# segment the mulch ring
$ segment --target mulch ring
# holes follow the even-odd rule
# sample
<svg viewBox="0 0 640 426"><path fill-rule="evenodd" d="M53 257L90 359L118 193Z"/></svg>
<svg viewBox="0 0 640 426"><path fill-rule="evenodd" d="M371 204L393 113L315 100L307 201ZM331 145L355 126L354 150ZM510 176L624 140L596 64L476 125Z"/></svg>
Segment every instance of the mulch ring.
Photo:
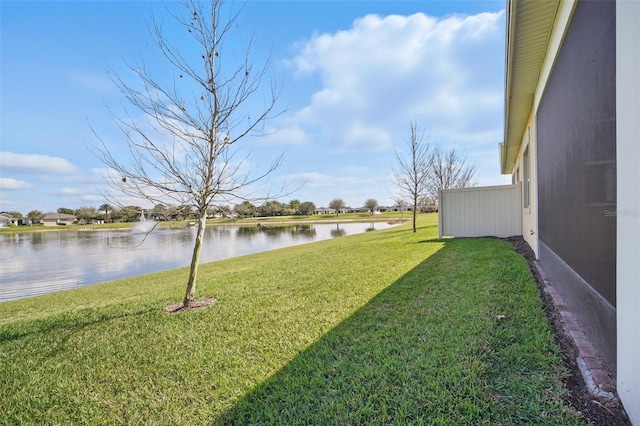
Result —
<svg viewBox="0 0 640 426"><path fill-rule="evenodd" d="M182 303L171 305L164 308L165 312L173 314L174 313L186 312L198 310L203 309L209 306L214 304L217 300L214 298L202 298L192 301L187 307Z"/></svg>

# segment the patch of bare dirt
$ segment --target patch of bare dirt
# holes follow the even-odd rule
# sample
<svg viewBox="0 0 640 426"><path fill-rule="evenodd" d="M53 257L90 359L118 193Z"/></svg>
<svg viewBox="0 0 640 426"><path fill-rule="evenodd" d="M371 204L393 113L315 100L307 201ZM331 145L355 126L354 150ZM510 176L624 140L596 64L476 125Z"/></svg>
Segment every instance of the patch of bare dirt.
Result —
<svg viewBox="0 0 640 426"><path fill-rule="evenodd" d="M164 308L165 312L170 313L176 313L193 311L203 309L208 307L216 302L216 298L202 298L192 301L187 307L182 303L171 305Z"/></svg>
<svg viewBox="0 0 640 426"><path fill-rule="evenodd" d="M544 283L537 269L534 265L535 254L526 241L521 237L511 237L506 239L514 246L515 251L523 256L527 261L532 274L535 278L548 320L555 336L555 340L561 348L564 362L571 375L564 380L564 385L571 392L565 399L566 403L581 413L587 422L594 425L627 426L632 425L622 405L619 400L611 400L592 395L585 383L577 363L578 351L572 339L564 333L561 317L550 296L544 290Z"/></svg>

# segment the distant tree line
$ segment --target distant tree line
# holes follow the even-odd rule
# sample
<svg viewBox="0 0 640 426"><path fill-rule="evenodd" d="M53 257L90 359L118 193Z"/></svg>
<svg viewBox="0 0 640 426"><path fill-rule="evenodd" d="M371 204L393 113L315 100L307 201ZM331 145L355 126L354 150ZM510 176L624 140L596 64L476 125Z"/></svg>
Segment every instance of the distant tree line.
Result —
<svg viewBox="0 0 640 426"><path fill-rule="evenodd" d="M199 214L193 206L184 205L156 204L152 209L134 205L119 207L115 207L109 204L103 204L98 207L87 206L74 209L63 207L57 209L57 213L73 215L81 222L85 223L94 221L115 222L135 222L140 220L142 213L147 218L159 221L186 220L196 220ZM312 215L316 208L315 204L309 201L301 202L297 200L292 200L288 203L284 203L274 200L270 200L259 206L255 206L247 200L233 207L227 206L213 206L207 209L207 217L239 217L244 218L249 217L272 216ZM45 217L45 213L38 210L32 210L25 216L33 222L37 223ZM17 219L25 217L18 211L4 212Z"/></svg>
<svg viewBox="0 0 640 426"><path fill-rule="evenodd" d="M98 207L86 206L75 209L63 207L57 209L56 213L74 215L80 223L103 222L107 223L124 222L135 222L140 220L143 213L146 219L161 221L197 220L198 216L196 209L187 205L157 204L151 208L145 208L135 205L116 207L106 203ZM316 204L310 201L301 202L297 199L293 199L288 202L282 202L275 200L269 200L257 206L248 201L244 201L232 207L228 205L210 207L207 211L207 218L238 218L307 215L313 215L317 209ZM327 207L338 215L344 212L353 210L366 211L372 214L380 207L376 199L372 198L367 199L363 206L355 209L347 206L342 198L334 198ZM32 210L25 216L33 223L38 223L45 217L45 213L38 210ZM401 210L405 210L410 204L398 198L394 206ZM20 212L10 211L4 213L21 220L25 217ZM431 201L426 198L422 201L425 206L429 206ZM428 211L428 207L424 207L422 211Z"/></svg>

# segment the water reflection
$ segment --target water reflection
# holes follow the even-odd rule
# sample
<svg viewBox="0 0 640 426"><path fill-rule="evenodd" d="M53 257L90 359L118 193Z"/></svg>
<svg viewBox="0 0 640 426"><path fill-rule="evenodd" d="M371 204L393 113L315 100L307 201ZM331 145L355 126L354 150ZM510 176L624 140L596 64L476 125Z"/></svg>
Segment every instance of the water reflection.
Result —
<svg viewBox="0 0 640 426"><path fill-rule="evenodd" d="M338 237L346 235L346 231L343 227L343 229L340 228L340 224L336 223L335 225L335 229L332 229L331 232L331 236L334 237Z"/></svg>
<svg viewBox="0 0 640 426"><path fill-rule="evenodd" d="M32 238L30 239L30 243L34 251L37 251L43 248L42 246L45 240L44 239L42 234L40 233L36 233L38 234L34 234Z"/></svg>
<svg viewBox="0 0 640 426"><path fill-rule="evenodd" d="M39 233L0 235L0 301L9 300L169 269L188 266L191 258L196 227L175 229L157 228L148 234L130 231L51 231ZM220 226L207 228L201 255L201 263L290 246L388 227L385 223L344 223L340 224L300 224L289 226L262 226L258 227Z"/></svg>
<svg viewBox="0 0 640 426"><path fill-rule="evenodd" d="M318 225L302 224L303 225L283 226L268 226L264 225L253 227L239 227L236 232L240 237L255 237L259 235L263 235L267 238L276 239L280 238L286 235L290 236L294 238L299 237L312 241L316 238L317 234L315 226Z"/></svg>

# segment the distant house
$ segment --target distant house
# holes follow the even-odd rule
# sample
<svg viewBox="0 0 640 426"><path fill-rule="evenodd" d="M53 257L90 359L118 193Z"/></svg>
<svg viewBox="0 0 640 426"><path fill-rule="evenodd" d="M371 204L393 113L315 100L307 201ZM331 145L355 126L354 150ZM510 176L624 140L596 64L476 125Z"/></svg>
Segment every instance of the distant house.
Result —
<svg viewBox="0 0 640 426"><path fill-rule="evenodd" d="M0 213L0 227L8 227L9 225L14 223L16 219L12 216L8 214L4 213Z"/></svg>
<svg viewBox="0 0 640 426"><path fill-rule="evenodd" d="M395 205L393 206L382 206L378 207L381 212L396 212L413 211L413 206L411 205L405 205L397 206L399 205Z"/></svg>
<svg viewBox="0 0 640 426"><path fill-rule="evenodd" d="M77 220L76 216L64 213L50 212L51 213L46 213L41 221L45 226L70 225L76 222Z"/></svg>
<svg viewBox="0 0 640 426"><path fill-rule="evenodd" d="M337 210L330 208L320 207L322 208L317 208L314 210L314 214L335 214Z"/></svg>

